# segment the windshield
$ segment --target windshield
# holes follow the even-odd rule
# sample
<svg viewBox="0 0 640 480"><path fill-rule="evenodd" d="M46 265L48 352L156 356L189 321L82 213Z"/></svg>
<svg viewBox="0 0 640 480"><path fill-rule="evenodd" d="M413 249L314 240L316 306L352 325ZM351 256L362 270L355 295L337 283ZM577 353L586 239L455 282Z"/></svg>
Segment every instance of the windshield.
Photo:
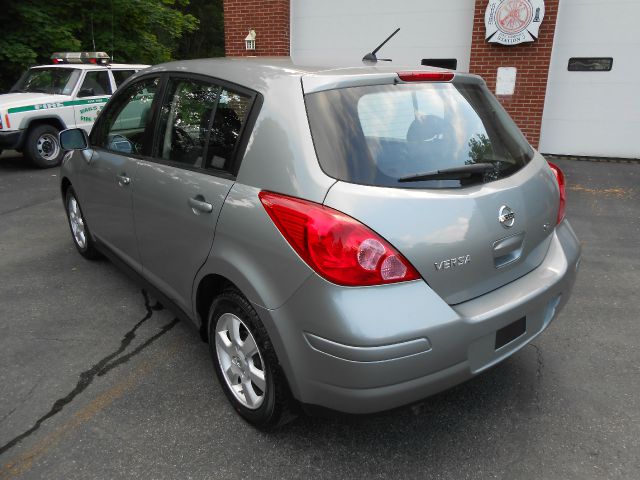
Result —
<svg viewBox="0 0 640 480"><path fill-rule="evenodd" d="M533 151L517 127L495 98L484 86L476 83L418 83L410 84L352 87L309 94L305 96L313 139L319 161L324 171L334 178L352 183L403 188L452 188L499 179L512 174L524 166L533 157ZM454 175L430 175L429 180L420 180L421 175L459 167L464 170L459 179ZM472 164L490 164L488 168L466 168Z"/></svg>
<svg viewBox="0 0 640 480"><path fill-rule="evenodd" d="M12 92L22 92L71 95L80 75L80 69L60 68L35 68L27 71L12 89Z"/></svg>

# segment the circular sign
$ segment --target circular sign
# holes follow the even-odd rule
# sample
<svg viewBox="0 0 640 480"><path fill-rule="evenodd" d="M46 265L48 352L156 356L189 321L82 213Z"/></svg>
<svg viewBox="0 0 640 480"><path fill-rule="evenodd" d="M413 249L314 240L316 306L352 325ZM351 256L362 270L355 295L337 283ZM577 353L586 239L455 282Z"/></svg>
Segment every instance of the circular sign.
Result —
<svg viewBox="0 0 640 480"><path fill-rule="evenodd" d="M485 13L486 39L490 42L506 45L514 45L526 42L531 42L537 39L540 25L544 16L544 0L490 0Z"/></svg>

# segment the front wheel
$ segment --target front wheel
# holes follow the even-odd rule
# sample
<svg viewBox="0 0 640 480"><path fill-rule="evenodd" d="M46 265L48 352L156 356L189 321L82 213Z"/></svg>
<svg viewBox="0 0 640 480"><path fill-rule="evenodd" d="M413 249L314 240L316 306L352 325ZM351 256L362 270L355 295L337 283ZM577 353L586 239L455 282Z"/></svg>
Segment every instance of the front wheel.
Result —
<svg viewBox="0 0 640 480"><path fill-rule="evenodd" d="M257 314L249 302L236 289L227 289L220 294L212 304L209 314L209 347L218 379L229 401L240 415L251 424L263 430L270 430L295 418L291 409L293 402L288 386L267 333Z"/></svg>
<svg viewBox="0 0 640 480"><path fill-rule="evenodd" d="M62 159L63 151L60 145L58 134L59 130L53 126L45 124L34 127L28 133L24 147L24 154L34 165L40 168L51 168L59 165Z"/></svg>
<svg viewBox="0 0 640 480"><path fill-rule="evenodd" d="M66 192L65 203L68 220L74 243L77 249L82 256L88 259L94 259L99 257L99 253L96 249L87 224L73 188L70 185Z"/></svg>

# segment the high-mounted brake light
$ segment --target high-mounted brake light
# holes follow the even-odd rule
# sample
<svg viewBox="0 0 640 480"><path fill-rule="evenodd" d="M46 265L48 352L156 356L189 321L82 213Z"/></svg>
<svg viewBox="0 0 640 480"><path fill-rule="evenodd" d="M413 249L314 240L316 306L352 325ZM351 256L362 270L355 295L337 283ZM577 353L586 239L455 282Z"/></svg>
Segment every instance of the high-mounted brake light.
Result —
<svg viewBox="0 0 640 480"><path fill-rule="evenodd" d="M259 197L268 214L278 229L291 246L310 267L327 280L340 285L349 286L365 286L386 284L419 279L419 274L407 260L384 239L357 220L331 208L312 202L279 194L264 191L259 193Z"/></svg>
<svg viewBox="0 0 640 480"><path fill-rule="evenodd" d="M556 224L559 224L563 220L565 216L566 200L566 193L565 178L563 173L561 169L556 165L548 161L548 163L553 172L558 183L560 196L559 201L559 207L557 217Z"/></svg>
<svg viewBox="0 0 640 480"><path fill-rule="evenodd" d="M408 82L435 81L450 81L454 78L455 74L447 72L414 71L404 71L402 72L397 72L398 77L403 81Z"/></svg>

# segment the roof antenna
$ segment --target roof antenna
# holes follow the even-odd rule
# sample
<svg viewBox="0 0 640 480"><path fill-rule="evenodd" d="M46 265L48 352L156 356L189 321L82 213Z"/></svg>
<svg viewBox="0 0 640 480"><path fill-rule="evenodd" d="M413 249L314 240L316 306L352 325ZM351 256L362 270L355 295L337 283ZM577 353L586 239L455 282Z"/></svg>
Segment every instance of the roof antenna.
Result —
<svg viewBox="0 0 640 480"><path fill-rule="evenodd" d="M375 63L378 61L393 61L390 59L378 59L376 54L388 41L400 31L400 28L397 28L394 32L385 39L376 49L371 52L366 54L361 60L366 63L369 62Z"/></svg>

